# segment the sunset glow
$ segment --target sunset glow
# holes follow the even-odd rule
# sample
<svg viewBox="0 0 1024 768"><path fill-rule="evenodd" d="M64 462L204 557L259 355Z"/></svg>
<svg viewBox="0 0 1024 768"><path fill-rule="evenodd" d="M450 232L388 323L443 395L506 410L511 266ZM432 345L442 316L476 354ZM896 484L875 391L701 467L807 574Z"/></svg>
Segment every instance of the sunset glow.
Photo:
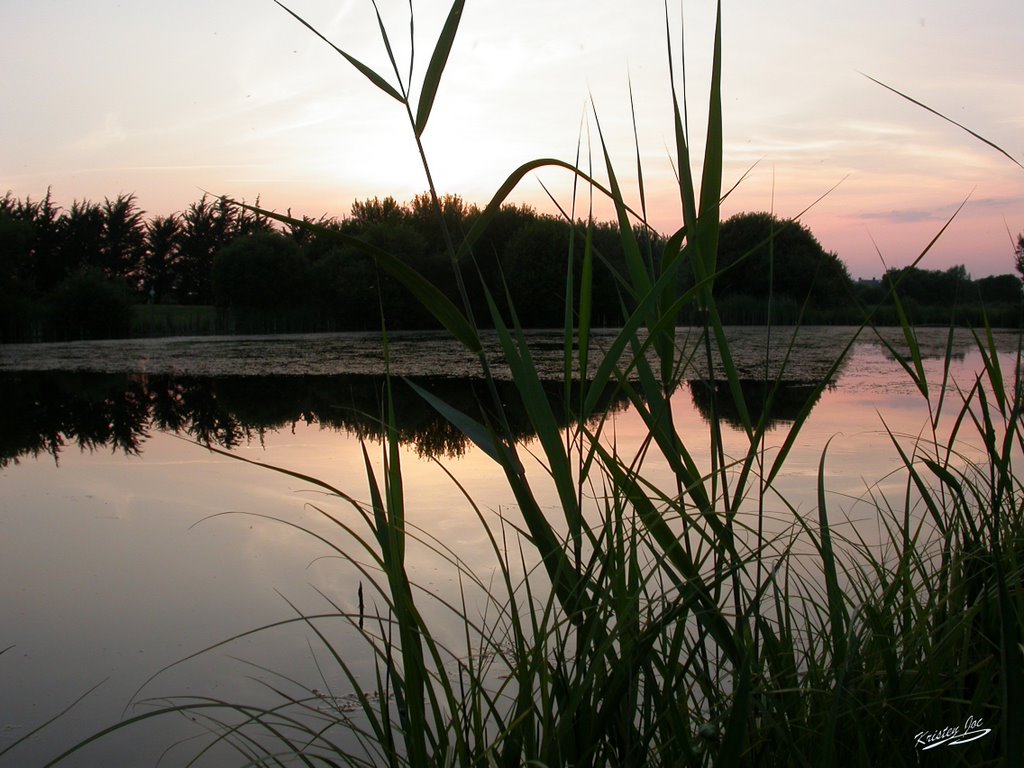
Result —
<svg viewBox="0 0 1024 768"><path fill-rule="evenodd" d="M50 3L8 3L2 14L6 40L0 58L8 75L0 86L6 119L0 124L0 191L39 199L49 187L61 206L133 192L149 215L180 211L206 191L260 201L267 207L315 216L344 216L355 199L389 195L405 200L427 187L403 109L269 0L186 1L165 5L59 1ZM1024 170L971 136L870 81L868 74L970 127L1024 162L1024 90L1017 33L1024 27L1024 4L1005 0L985 4L984 13L959 2L860 3L844 9L798 0L759 5L724 3L725 188L750 173L725 204L725 213L773 209L782 216L795 216L834 186L840 185L802 218L826 248L839 254L855 277L879 276L888 266L901 266L915 259L963 201L967 204L922 265L936 270L963 263L974 277L1012 272L1013 237L1024 228ZM439 189L482 205L518 165L539 156L575 160L581 121L602 178L595 112L623 185L637 189L629 88L633 90L650 221L662 233L679 227L679 202L669 158L674 152L663 4L529 0L514 4L469 2L424 140ZM339 46L395 82L370 3L296 0L290 6ZM689 125L699 170L713 22L708 4L684 3ZM417 3L414 85L419 83L447 7ZM404 80L409 64L408 3L380 3ZM554 211L538 181L526 179L514 199ZM566 206L571 185L566 173L541 176ZM680 10L672 2L669 10L679 76Z"/></svg>

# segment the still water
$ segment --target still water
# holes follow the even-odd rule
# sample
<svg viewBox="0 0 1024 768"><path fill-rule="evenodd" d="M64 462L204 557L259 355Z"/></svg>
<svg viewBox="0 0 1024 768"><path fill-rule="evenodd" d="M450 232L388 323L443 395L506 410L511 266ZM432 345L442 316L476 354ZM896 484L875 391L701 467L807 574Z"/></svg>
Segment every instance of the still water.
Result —
<svg viewBox="0 0 1024 768"><path fill-rule="evenodd" d="M272 465L323 479L359 500L368 496L362 445L377 458L384 352L375 335L343 335L172 339L0 347L0 722L0 752L92 691L53 723L0 757L0 766L37 765L90 734L165 697L208 696L228 701L275 702L264 684L285 685L280 674L306 687L344 694L344 683L322 663L324 654L303 624L293 622L196 653L255 628L330 609L327 599L355 611L359 572L302 528L358 556L358 545L323 516L321 509L363 532L355 511L303 481L250 462ZM912 439L928 421L924 400L878 339L865 334L851 349L811 412L778 485L799 510L814 511L818 460L831 437L825 481L837 515L868 531L875 525L858 500L870 485L899 499L898 459L884 428ZM486 538L469 506L439 465L446 466L487 513L515 519L515 505L496 466L399 381L395 385L409 521L438 538L481 576L493 570ZM481 393L474 360L437 333L396 334L390 341L391 372L415 381L455 407L471 413ZM853 329L802 329L794 346L767 446L778 446L813 384L823 378ZM184 717L162 719L94 744L66 764L154 764L172 744L197 733ZM733 329L734 355L756 408L758 378L779 365L792 332L776 329L770 343L761 329ZM707 439L705 370L694 369L694 379L674 394L680 432L697 458ZM455 594L456 576L425 546L412 546L408 556L415 581L432 593ZM529 339L553 402L564 397L560 335L535 332ZM611 394L604 403L620 451L639 444L644 425L621 399ZM514 429L527 449L533 440L494 340L487 346ZM953 339L952 378L968 387L983 364L969 333L958 331ZM940 379L946 331L922 331L929 380ZM1005 371L1013 371L1018 336L996 333ZM331 628L359 671L358 645L341 622ZM185 741L164 755L165 765L179 765L196 745ZM727 446L740 453L744 438L726 416ZM439 637L444 638L444 616L438 610Z"/></svg>

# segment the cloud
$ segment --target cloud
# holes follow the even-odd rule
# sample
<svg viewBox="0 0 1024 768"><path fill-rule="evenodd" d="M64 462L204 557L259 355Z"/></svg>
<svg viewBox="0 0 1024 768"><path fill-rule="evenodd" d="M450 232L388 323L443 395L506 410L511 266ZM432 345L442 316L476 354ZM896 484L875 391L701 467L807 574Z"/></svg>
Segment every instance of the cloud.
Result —
<svg viewBox="0 0 1024 768"><path fill-rule="evenodd" d="M861 220L880 221L897 224L915 223L942 220L949 218L933 208L905 208L903 209L893 209L886 211L868 211L852 214L848 217Z"/></svg>
<svg viewBox="0 0 1024 768"><path fill-rule="evenodd" d="M1000 210L1007 208L1019 207L1021 203L1020 197L1012 196L1001 196L999 197L989 197L969 200L968 205L974 207L982 207L988 209Z"/></svg>
<svg viewBox="0 0 1024 768"><path fill-rule="evenodd" d="M848 218L853 218L858 220L881 221L896 224L908 224L924 222L935 222L947 220L951 212L947 207L937 206L935 207L912 207L891 209L887 211L865 211L849 214ZM1009 196L971 198L966 202L965 211L983 209L990 211L999 211L1019 204L1019 200Z"/></svg>
<svg viewBox="0 0 1024 768"><path fill-rule="evenodd" d="M217 164L196 164L130 165L77 168L73 170L77 174L120 173L150 173L204 171L244 170L258 169L264 167L260 164L254 163L221 163Z"/></svg>
<svg viewBox="0 0 1024 768"><path fill-rule="evenodd" d="M116 113L106 113L103 120L103 124L70 143L67 148L71 153L98 153L125 142L128 137Z"/></svg>

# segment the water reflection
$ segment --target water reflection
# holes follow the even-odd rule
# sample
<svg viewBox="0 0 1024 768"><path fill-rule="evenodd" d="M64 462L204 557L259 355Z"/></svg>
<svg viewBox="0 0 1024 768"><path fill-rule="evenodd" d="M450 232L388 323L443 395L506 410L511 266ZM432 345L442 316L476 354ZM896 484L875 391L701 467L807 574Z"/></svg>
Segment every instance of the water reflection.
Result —
<svg viewBox="0 0 1024 768"><path fill-rule="evenodd" d="M138 454L153 430L169 431L204 443L231 449L262 438L266 432L293 429L297 423L314 424L361 438L378 439L383 435L381 414L385 388L384 377L371 375L178 376L169 374L98 373L55 371L0 373L0 407L4 428L0 433L0 467L27 455L51 454L56 461L68 445L91 450L103 447ZM465 438L402 380L393 381L393 394L400 438L422 455L461 456L469 446ZM459 410L478 417L489 398L481 380L466 378L416 377L416 383ZM794 419L814 387L812 382L784 382L772 403L769 424ZM512 382L500 381L496 384L515 438L530 438L533 434ZM742 387L748 411L756 421L766 407L765 388L761 381L743 381ZM726 387L719 381L714 386L717 414L733 426L739 426L738 412ZM706 420L711 418L711 384L696 380L687 382L694 403ZM562 402L566 392L562 382L545 382L545 389L562 428L572 419ZM608 391L598 412L623 411L629 401L619 392ZM578 398L578 384L573 383L571 397Z"/></svg>
<svg viewBox="0 0 1024 768"><path fill-rule="evenodd" d="M185 434L197 441L230 449L262 437L267 431L290 430L300 421L374 440L383 435L381 414L385 388L384 377L365 375L305 376L237 376L215 377L67 372L24 372L0 375L0 397L6 426L0 435L0 467L27 455L51 454L56 460L68 444L87 449L109 447L131 454L139 453L153 429ZM467 440L402 380L393 380L393 394L400 438L424 455L458 456L466 452ZM485 393L479 379L417 378L416 383L453 406L468 413L479 414ZM498 391L506 406L505 413L516 439L531 435L528 417L518 403L512 382L497 382ZM609 395L601 406L604 411L623 409L627 403L623 395ZM550 400L557 406L565 393L561 384L551 383L545 386ZM555 414L563 414L562 427L567 425L564 408L555 407Z"/></svg>
<svg viewBox="0 0 1024 768"><path fill-rule="evenodd" d="M820 382L810 381L784 381L773 387L773 383L755 379L742 379L739 383L748 414L754 424L767 413L766 427L770 430L782 424L795 422L805 407L810 411L819 401L823 390L814 393ZM710 421L714 414L730 426L738 430L744 428L740 413L726 381L688 380L687 384L693 403L705 421ZM836 384L830 380L825 389L833 390Z"/></svg>
<svg viewBox="0 0 1024 768"><path fill-rule="evenodd" d="M107 447L137 454L154 429L183 434L201 442L231 448L259 439L269 430L288 430L300 421L370 439L380 438L384 365L380 340L373 334L327 334L297 338L289 337L146 340L4 347L0 367L0 467L22 456L48 454L57 458L64 446ZM764 379L784 372L766 418L768 429L796 418L823 377L844 378L844 386L879 386L892 362L883 340L900 350L907 345L898 328L863 334L857 348L867 353L857 370L850 370L846 359L835 369L835 358L857 329L827 328L776 329L770 340L763 328L729 328L730 349L747 409L755 423L769 406ZM455 407L480 419L481 403L492 402L475 375L474 361L442 334L397 334L392 341L393 368ZM468 449L467 440L400 380L394 389L400 437L422 454L460 456ZM710 372L704 363L700 335L694 332L680 335L680 357L687 362L685 385L696 408L707 421L714 414L730 425L739 428L739 413L724 382L724 368L716 356ZM562 334L535 331L528 336L536 367L563 428L571 418L564 405ZM515 438L531 437L530 426L493 336L484 339L499 379L496 384ZM964 330L922 329L916 339L926 359L949 352L954 363L961 362L974 339ZM609 392L601 406L604 410L622 410L627 404L621 393ZM615 336L612 330L594 333L595 349L605 348ZM999 342L1017 344L1015 333Z"/></svg>

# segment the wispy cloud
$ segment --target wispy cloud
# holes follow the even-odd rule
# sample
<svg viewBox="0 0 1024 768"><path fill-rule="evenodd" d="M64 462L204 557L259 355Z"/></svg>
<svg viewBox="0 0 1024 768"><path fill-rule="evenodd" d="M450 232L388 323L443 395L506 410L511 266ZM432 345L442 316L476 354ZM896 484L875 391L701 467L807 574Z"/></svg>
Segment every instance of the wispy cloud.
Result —
<svg viewBox="0 0 1024 768"><path fill-rule="evenodd" d="M877 221L898 224L945 221L951 213L952 209L940 206L934 206L928 207L916 207L894 208L889 210L867 211L862 211L851 213L844 217L860 220ZM984 209L988 211L1001 211L1019 205L1019 200L1009 196L998 196L1000 197L969 198L964 210Z"/></svg>
<svg viewBox="0 0 1024 768"><path fill-rule="evenodd" d="M127 140L128 136L121 123L117 113L105 113L102 124L71 142L66 149L73 153L84 153L88 154L100 152L123 143Z"/></svg>
<svg viewBox="0 0 1024 768"><path fill-rule="evenodd" d="M115 173L122 172L126 173L161 172L206 171L245 170L263 167L258 163L237 163L233 164L182 164L106 166L100 167L75 169L74 173Z"/></svg>
<svg viewBox="0 0 1024 768"><path fill-rule="evenodd" d="M949 217L934 208L921 208L891 209L887 211L871 211L852 213L845 217L862 220L879 221L896 224L917 223L943 220Z"/></svg>

